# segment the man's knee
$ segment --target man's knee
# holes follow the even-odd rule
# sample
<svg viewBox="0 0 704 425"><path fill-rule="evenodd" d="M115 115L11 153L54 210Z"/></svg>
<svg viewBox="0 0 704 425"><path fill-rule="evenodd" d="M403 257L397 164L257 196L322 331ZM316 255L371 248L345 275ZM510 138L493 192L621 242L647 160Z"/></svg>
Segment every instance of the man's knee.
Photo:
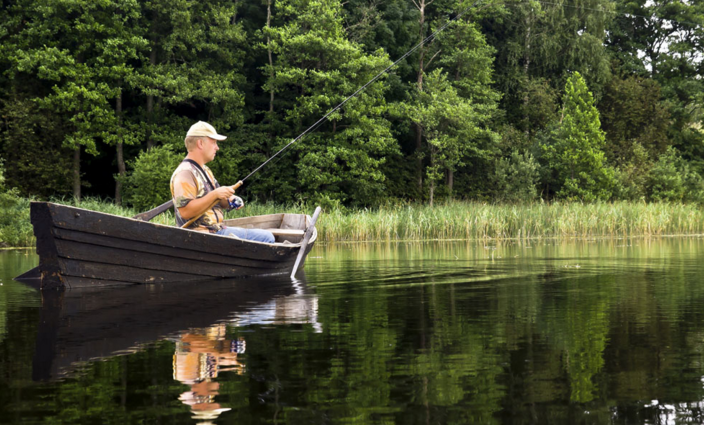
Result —
<svg viewBox="0 0 704 425"><path fill-rule="evenodd" d="M270 243L274 243L275 241L274 235L270 231L264 230L257 230L256 233L256 239L253 239L261 242Z"/></svg>

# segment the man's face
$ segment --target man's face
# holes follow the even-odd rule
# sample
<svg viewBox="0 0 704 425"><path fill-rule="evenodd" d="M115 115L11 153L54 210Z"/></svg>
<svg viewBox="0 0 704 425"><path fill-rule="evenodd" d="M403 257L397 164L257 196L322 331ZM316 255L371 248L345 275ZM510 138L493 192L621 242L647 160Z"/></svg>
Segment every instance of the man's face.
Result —
<svg viewBox="0 0 704 425"><path fill-rule="evenodd" d="M206 137L203 140L203 148L204 156L207 160L207 162L213 161L219 148L217 140Z"/></svg>

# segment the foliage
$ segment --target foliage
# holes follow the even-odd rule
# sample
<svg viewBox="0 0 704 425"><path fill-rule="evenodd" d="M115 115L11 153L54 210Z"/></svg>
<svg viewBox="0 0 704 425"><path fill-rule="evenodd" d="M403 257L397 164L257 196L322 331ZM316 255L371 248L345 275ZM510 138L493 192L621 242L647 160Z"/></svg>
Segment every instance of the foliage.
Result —
<svg viewBox="0 0 704 425"><path fill-rule="evenodd" d="M691 169L689 165L678 153L674 148L670 147L659 159L653 166L650 172L649 179L650 198L655 201L679 202L688 201L704 202L704 181L700 175Z"/></svg>
<svg viewBox="0 0 704 425"><path fill-rule="evenodd" d="M593 98L580 74L576 72L567 80L561 120L553 131L547 143L543 144L544 158L551 170L556 187L553 189L558 197L563 199L584 201L607 200L611 197L614 177L613 170L606 166L603 149L606 137L600 127L599 113L595 107Z"/></svg>
<svg viewBox="0 0 704 425"><path fill-rule="evenodd" d="M429 162L426 173L431 189L430 202L432 206L434 185L444 174L446 170L455 170L459 165L463 165L463 158L470 153L474 156L480 156L484 154L484 148L480 143L484 132L480 126L481 122L481 112L467 99L459 96L456 89L449 83L446 76L441 69L437 69L425 77L425 90L417 92L416 101L409 107L408 114L410 119L421 127L428 144Z"/></svg>
<svg viewBox="0 0 704 425"><path fill-rule="evenodd" d="M458 198L480 200L522 198L497 182L495 165L510 164L515 153L525 158L529 152L540 165L543 199L651 199L651 193L668 193L650 187L646 175L669 146L675 147L691 172L704 173L704 134L701 130L704 80L701 56L704 10L697 2L569 0L558 4L514 1L477 4L421 48L403 58L397 66L247 181L241 194L262 202L320 202L330 206L378 206L390 200ZM11 0L0 11L0 154L6 161L5 179L24 196L45 199L72 194L118 198L116 176L125 183L125 164L155 146L170 146L180 152L185 130L196 120L205 120L230 137L212 166L219 180L233 183L249 173L387 66L470 4L459 0L408 1L404 0L202 0L101 1ZM419 133L418 118L406 112L424 103L438 116L453 114L439 109L471 105L471 126L483 135L463 137L455 125L440 125L433 137ZM598 106L604 142L587 110L573 114L557 95L577 71L593 93L591 104ZM433 72L442 72L455 94L433 106L421 99ZM497 134L520 143L497 148ZM696 183L687 184L684 191L698 190ZM673 198L696 199L695 192Z"/></svg>
<svg viewBox="0 0 704 425"><path fill-rule="evenodd" d="M279 102L291 107L283 113L283 120L298 132L315 123L319 116L333 108L387 65L389 60L380 52L365 55L360 46L346 39L343 29L340 3L336 1L281 0L277 4L281 21L286 24L274 26L268 30L273 40L271 48L276 56L273 66L264 68L270 76L264 86L278 94ZM386 156L396 151L388 122L384 117L386 106L383 96L385 86L378 81L329 117L330 124L307 137L292 148L299 157L295 163L301 194L304 198L348 201L354 204L369 204L382 195L384 175L381 171Z"/></svg>
<svg viewBox="0 0 704 425"><path fill-rule="evenodd" d="M29 200L19 196L19 191L15 188L10 188L6 187L4 161L0 158L0 247L13 246L11 247L30 246L34 243L34 239L29 214Z"/></svg>
<svg viewBox="0 0 704 425"><path fill-rule="evenodd" d="M649 157L648 152L637 142L633 142L629 150L631 154L615 171L615 175L616 183L614 193L615 197L623 200L638 201L642 201L646 200L646 193L653 161Z"/></svg>
<svg viewBox="0 0 704 425"><path fill-rule="evenodd" d="M608 85L603 98L599 106L602 128L606 135L605 153L610 163L619 166L629 161L636 153L632 148L637 147L642 148L650 159L654 159L666 151L669 141L667 134L670 116L665 104L661 100L661 92L659 84L653 80L636 77L629 77L625 79L614 77Z"/></svg>
<svg viewBox="0 0 704 425"><path fill-rule="evenodd" d="M539 166L537 162L529 152L522 154L518 151L514 150L509 158L501 158L497 163L494 177L497 187L497 201L513 203L519 202L522 203L534 201L538 197L537 188L539 181Z"/></svg>
<svg viewBox="0 0 704 425"><path fill-rule="evenodd" d="M125 200L136 209L141 211L153 208L171 199L170 180L172 174L182 159L182 155L176 153L168 146L159 146L143 152L130 164L131 172L125 180Z"/></svg>

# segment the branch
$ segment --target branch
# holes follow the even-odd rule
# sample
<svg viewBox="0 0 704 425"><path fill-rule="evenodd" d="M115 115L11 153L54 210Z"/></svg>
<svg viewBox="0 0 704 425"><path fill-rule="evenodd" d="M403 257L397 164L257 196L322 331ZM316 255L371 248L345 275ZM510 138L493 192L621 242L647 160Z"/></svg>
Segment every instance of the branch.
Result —
<svg viewBox="0 0 704 425"><path fill-rule="evenodd" d="M427 68L437 55L441 53L442 51L443 50L438 50L428 61L425 65L424 68L424 70L427 69Z"/></svg>

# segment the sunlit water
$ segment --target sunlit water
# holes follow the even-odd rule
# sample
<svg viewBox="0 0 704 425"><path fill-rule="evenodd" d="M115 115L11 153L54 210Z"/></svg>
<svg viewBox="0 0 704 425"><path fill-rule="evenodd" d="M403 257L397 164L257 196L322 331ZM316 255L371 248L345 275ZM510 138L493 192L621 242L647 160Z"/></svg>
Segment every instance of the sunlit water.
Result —
<svg viewBox="0 0 704 425"><path fill-rule="evenodd" d="M0 423L228 423L325 424L334 423L459 424L669 424L704 423L704 238L671 238L568 242L493 243L469 242L317 245L308 257L305 278L206 282L186 286L150 285L91 292L68 291L59 297L38 292L11 279L36 265L38 259L28 251L0 251Z"/></svg>

